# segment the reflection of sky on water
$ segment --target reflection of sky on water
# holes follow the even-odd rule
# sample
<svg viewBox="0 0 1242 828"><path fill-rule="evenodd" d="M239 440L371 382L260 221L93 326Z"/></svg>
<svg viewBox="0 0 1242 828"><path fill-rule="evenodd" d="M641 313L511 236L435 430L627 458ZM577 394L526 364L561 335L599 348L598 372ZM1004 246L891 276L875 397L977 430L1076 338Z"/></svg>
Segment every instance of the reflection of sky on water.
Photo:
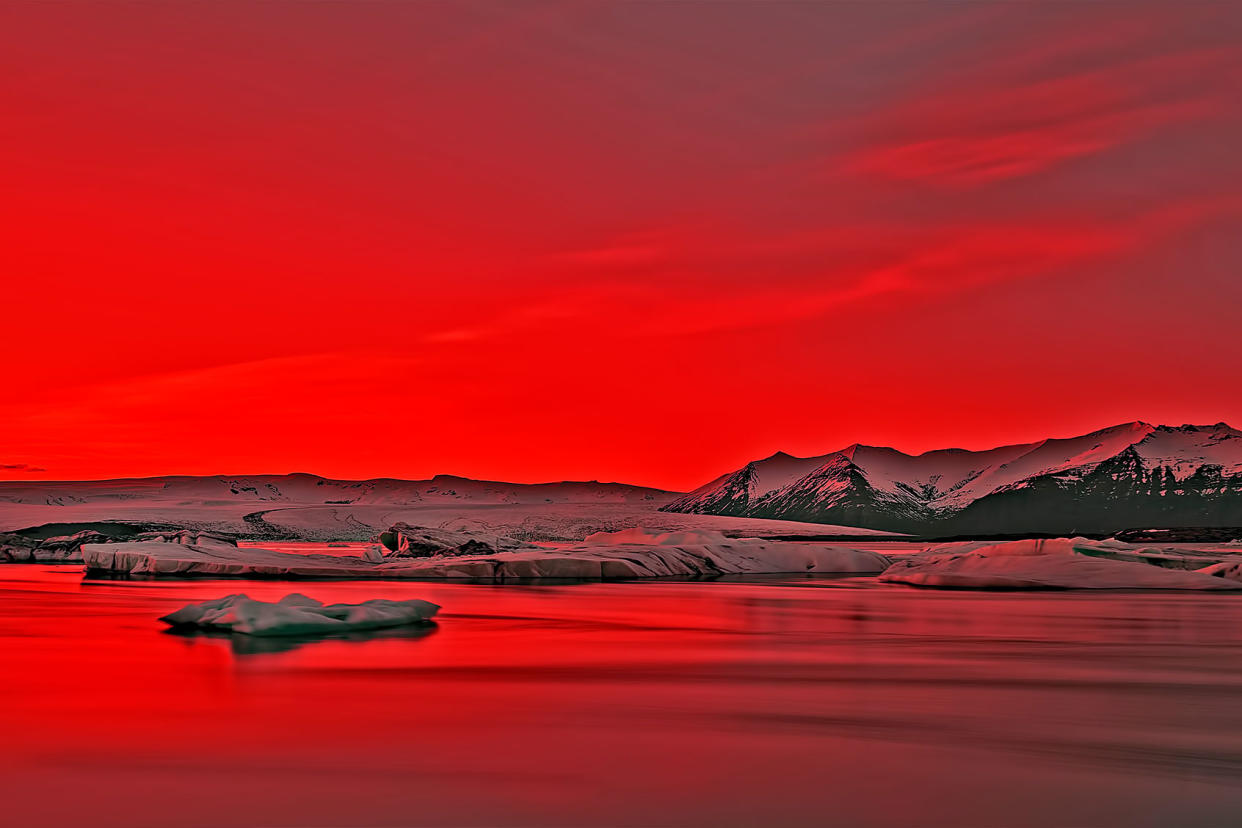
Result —
<svg viewBox="0 0 1242 828"><path fill-rule="evenodd" d="M193 819L208 823L319 824L822 824L827 815L844 824L1222 824L1242 806L1242 596L1153 593L960 593L883 586L870 579L765 578L760 581L505 586L420 583L183 581L82 583L72 567L12 567L0 582L0 656L8 678L0 688L0 729L7 735L0 789L15 824L162 824ZM443 605L438 627L316 639L272 640L162 634L156 617L183 604L238 591L269 601L294 590L328 602L420 597Z"/></svg>

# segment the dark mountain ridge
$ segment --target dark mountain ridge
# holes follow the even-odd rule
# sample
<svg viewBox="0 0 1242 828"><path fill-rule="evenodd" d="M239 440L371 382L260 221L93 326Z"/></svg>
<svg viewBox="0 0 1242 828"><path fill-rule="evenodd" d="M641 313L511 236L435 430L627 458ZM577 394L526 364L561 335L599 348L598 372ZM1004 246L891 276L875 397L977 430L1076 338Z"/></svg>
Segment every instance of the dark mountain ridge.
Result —
<svg viewBox="0 0 1242 828"><path fill-rule="evenodd" d="M1242 524L1242 433L1226 424L1159 426L1134 421L1071 438L1059 438L980 451L945 449L910 455L891 448L856 445L818 457L798 458L782 453L751 463L661 507L666 511L763 517L849 525L928 535L1023 533L1105 533L1133 527L1210 527Z"/></svg>

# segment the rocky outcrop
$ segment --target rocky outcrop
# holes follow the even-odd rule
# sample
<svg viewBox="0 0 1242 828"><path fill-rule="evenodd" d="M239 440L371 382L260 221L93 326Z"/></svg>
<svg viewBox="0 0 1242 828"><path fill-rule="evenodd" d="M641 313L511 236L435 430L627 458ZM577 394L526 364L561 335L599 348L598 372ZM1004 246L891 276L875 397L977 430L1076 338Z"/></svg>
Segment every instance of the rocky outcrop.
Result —
<svg viewBox="0 0 1242 828"><path fill-rule="evenodd" d="M528 548L527 544L512 538L498 534L415 526L400 521L374 539L384 546L387 551L385 558L417 558L439 556L483 555Z"/></svg>

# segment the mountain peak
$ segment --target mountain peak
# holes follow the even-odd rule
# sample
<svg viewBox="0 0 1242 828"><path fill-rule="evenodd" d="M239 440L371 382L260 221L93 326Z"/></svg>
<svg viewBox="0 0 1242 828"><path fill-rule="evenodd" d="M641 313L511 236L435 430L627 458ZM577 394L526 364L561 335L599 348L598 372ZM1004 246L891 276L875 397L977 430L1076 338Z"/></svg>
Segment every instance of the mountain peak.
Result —
<svg viewBox="0 0 1242 828"><path fill-rule="evenodd" d="M1048 523L1037 531L1061 531L1125 520L1161 520L1174 513L1192 521L1227 514L1237 524L1242 524L1242 433L1222 422L1214 425L1156 426L1138 419L1072 437L1059 437L983 450L939 449L912 456L896 449L855 444L819 457L796 458L782 452L747 465L745 493L733 494L714 482L668 505L665 510L804 520L903 531L946 524L965 513L981 525L1034 525L1037 519ZM1026 498L1044 498L1030 507L1019 502Z"/></svg>
<svg viewBox="0 0 1242 828"><path fill-rule="evenodd" d="M758 462L773 460L792 459L797 459L792 455L779 449L778 451Z"/></svg>
<svg viewBox="0 0 1242 828"><path fill-rule="evenodd" d="M1222 421L1214 424L1191 424L1187 423L1180 426L1156 426L1154 430L1166 432L1182 432L1186 433L1209 432L1218 432L1225 431L1234 432L1238 431L1226 423Z"/></svg>
<svg viewBox="0 0 1242 828"><path fill-rule="evenodd" d="M861 452L874 451L896 452L897 450L886 447L879 447L858 443L856 442L835 453L846 457L852 460Z"/></svg>
<svg viewBox="0 0 1242 828"><path fill-rule="evenodd" d="M1116 425L1100 429L1089 433L1090 435L1101 434L1109 434L1125 432L1149 432L1162 427L1153 425L1141 420L1135 420L1121 423Z"/></svg>

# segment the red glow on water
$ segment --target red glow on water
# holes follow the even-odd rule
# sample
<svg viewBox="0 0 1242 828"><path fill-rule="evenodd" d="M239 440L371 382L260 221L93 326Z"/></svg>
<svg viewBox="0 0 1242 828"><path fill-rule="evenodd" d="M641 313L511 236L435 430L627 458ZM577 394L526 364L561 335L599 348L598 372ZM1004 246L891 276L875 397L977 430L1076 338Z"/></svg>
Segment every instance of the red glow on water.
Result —
<svg viewBox="0 0 1242 828"><path fill-rule="evenodd" d="M692 825L821 824L826 812L842 823L884 825L1010 824L1129 824L1154 822L1174 804L1179 824L1222 824L1241 804L1231 732L1235 720L1242 606L1233 596L1146 594L964 594L859 586L869 580L776 583L604 584L537 587L390 583L82 582L78 567L8 567L0 596L0 655L7 677L0 691L0 790L6 822L23 825L246 824L300 825L659 824ZM433 632L366 634L352 640L280 641L176 636L164 633L155 617L184 604L237 591L273 601L295 588L324 601L422 597L445 607Z"/></svg>

